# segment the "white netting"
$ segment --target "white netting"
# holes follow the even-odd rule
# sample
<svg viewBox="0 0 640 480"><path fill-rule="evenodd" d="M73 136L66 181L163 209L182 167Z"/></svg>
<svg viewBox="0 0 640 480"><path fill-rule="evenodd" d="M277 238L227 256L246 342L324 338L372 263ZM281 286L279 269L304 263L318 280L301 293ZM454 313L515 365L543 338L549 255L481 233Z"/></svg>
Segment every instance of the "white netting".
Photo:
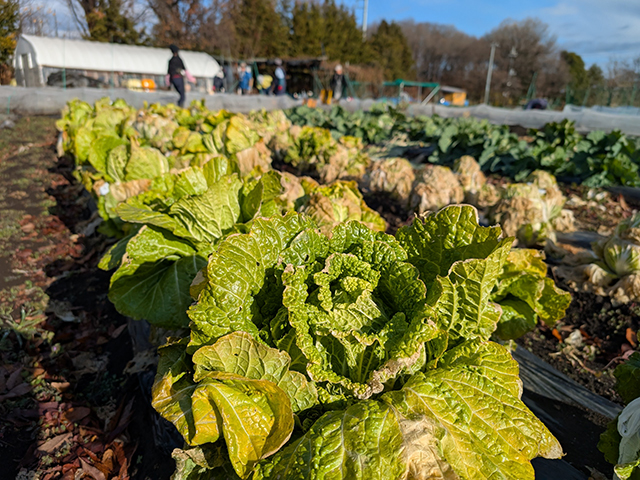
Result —
<svg viewBox="0 0 640 480"><path fill-rule="evenodd" d="M137 92L125 89L108 89L82 88L64 89L55 87L31 88L1 86L0 91L0 113L12 113L20 115L58 115L64 107L67 101L77 98L92 104L101 98L108 96L114 100L120 97L136 108L142 108L145 101L149 103L177 103L178 95L176 91ZM206 107L211 110L225 109L234 112L246 113L252 110L263 109L269 110L290 108L302 103L289 97L259 96L261 95L243 96L228 94L205 95L187 92L186 97L186 106L193 100L205 99Z"/></svg>
<svg viewBox="0 0 640 480"><path fill-rule="evenodd" d="M411 105L406 109L409 115L429 115L437 114L443 117L462 117L469 116L481 119L486 119L493 124L518 125L527 128L539 128L550 122L559 122L566 118L575 122L577 130L582 133L594 130L612 131L617 129L627 134L640 136L640 115L634 115L629 112L621 113L617 110L605 107L585 108L569 105L562 111L510 109L492 107L484 105L469 107L451 107L432 104L428 105ZM176 103L179 95L174 91L146 92L136 92L124 89L103 89L87 88L65 89L52 87L40 88L28 88L1 86L0 91L0 113L13 113L21 115L58 115L68 100L76 98L92 103L106 95L113 99L122 98L135 107L141 108L144 102L153 103ZM277 97L256 95L244 96L229 94L204 95L196 93L187 93L187 103L195 99L205 99L205 106L212 110L224 109L235 112L245 113L252 110L263 109L269 110L290 108L302 103L287 96ZM361 109L368 110L376 101L369 99L340 102L340 105L351 111Z"/></svg>

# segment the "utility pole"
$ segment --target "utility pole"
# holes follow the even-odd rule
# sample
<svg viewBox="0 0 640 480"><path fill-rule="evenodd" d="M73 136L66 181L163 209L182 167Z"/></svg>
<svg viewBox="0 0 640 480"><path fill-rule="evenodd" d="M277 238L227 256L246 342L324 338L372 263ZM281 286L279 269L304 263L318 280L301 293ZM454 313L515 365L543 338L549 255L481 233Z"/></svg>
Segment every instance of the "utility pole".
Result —
<svg viewBox="0 0 640 480"><path fill-rule="evenodd" d="M487 76L485 89L484 104L488 104L489 98L490 86L494 61L495 49L498 45L497 43L493 42L491 44L491 51L490 55L488 71Z"/></svg>
<svg viewBox="0 0 640 480"><path fill-rule="evenodd" d="M362 24L362 28L363 40L367 41L366 40L367 24L368 4L368 0L364 0L363 17Z"/></svg>

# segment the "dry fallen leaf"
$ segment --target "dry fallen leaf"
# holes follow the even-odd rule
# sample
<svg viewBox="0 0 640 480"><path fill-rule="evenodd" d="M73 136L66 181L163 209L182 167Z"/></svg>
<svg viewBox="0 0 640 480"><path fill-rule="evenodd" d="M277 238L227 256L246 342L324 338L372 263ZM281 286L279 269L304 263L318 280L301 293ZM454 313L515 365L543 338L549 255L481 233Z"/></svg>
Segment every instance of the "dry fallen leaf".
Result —
<svg viewBox="0 0 640 480"><path fill-rule="evenodd" d="M562 337L556 328L555 327L552 331L553 336L557 339L558 339L559 342L563 342L563 338Z"/></svg>
<svg viewBox="0 0 640 480"><path fill-rule="evenodd" d="M18 384L22 383L21 372L22 372L22 368L20 365L17 369L12 372L6 382L6 387L5 385L6 390L11 390L17 386Z"/></svg>
<svg viewBox="0 0 640 480"><path fill-rule="evenodd" d="M75 407L65 411L64 415L67 420L72 423L76 423L80 421L89 415L91 411L91 409L87 407Z"/></svg>
<svg viewBox="0 0 640 480"><path fill-rule="evenodd" d="M52 438L48 440L38 447L37 452L49 454L53 452L61 446L67 441L71 439L73 433L65 433Z"/></svg>
<svg viewBox="0 0 640 480"><path fill-rule="evenodd" d="M113 338L117 338L127 327L127 325L126 323L117 328L111 333L111 337Z"/></svg>
<svg viewBox="0 0 640 480"><path fill-rule="evenodd" d="M69 382L51 382L50 385L54 388L60 392L64 392L65 391L71 386Z"/></svg>
<svg viewBox="0 0 640 480"><path fill-rule="evenodd" d="M627 340L634 348L636 347L638 343L638 339L637 334L635 331L628 327L626 331L626 335L625 335Z"/></svg>
<svg viewBox="0 0 640 480"><path fill-rule="evenodd" d="M0 395L0 403L7 399L18 397L26 394L30 392L33 388L30 384L26 383L22 383L12 389L7 393L3 395Z"/></svg>
<svg viewBox="0 0 640 480"><path fill-rule="evenodd" d="M95 480L106 480L105 475L101 471L84 460L84 459L80 458L80 462L84 473L90 476Z"/></svg>
<svg viewBox="0 0 640 480"><path fill-rule="evenodd" d="M35 230L35 225L32 223L28 223L24 225L22 225L21 229L23 233L28 233L26 234L33 232L34 228Z"/></svg>
<svg viewBox="0 0 640 480"><path fill-rule="evenodd" d="M158 364L158 358L155 347L151 349L145 350L137 353L127 364L127 365L122 373L128 374L132 374L139 373L145 371L149 368Z"/></svg>

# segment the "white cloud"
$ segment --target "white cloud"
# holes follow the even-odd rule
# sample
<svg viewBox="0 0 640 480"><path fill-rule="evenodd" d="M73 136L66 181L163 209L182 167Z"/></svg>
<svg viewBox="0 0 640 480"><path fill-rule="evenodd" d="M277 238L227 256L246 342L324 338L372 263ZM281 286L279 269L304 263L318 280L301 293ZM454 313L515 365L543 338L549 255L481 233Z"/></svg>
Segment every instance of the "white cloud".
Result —
<svg viewBox="0 0 640 480"><path fill-rule="evenodd" d="M640 3L636 0L609 0L605 2L601 0L561 0L556 5L539 10L538 16L550 25L550 30L558 36L558 43L561 48L574 51L582 56L587 64L593 63L606 64L610 58L625 59L640 57Z"/></svg>

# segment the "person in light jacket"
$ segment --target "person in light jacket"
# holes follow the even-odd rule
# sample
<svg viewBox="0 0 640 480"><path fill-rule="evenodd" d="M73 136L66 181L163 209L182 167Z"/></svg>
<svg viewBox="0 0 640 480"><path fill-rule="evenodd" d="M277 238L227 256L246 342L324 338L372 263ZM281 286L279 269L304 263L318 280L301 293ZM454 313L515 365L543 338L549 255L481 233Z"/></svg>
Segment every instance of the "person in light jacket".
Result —
<svg viewBox="0 0 640 480"><path fill-rule="evenodd" d="M283 67L283 63L281 59L276 58L274 62L276 66L273 82L271 87L271 91L274 95L278 96L286 94L286 73Z"/></svg>

